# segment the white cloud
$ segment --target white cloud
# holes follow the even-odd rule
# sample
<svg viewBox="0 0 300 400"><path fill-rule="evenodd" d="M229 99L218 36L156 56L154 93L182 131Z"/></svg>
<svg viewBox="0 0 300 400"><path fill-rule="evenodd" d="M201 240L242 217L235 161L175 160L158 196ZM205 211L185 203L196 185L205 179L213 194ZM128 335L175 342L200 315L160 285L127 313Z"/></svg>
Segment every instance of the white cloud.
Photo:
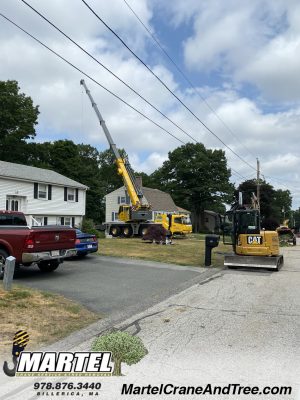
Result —
<svg viewBox="0 0 300 400"><path fill-rule="evenodd" d="M182 11L183 4L180 0L176 0L165 10L173 16L172 21L177 25L190 23L193 27L192 33L186 40L183 47L186 65L191 69L206 73L217 72L238 82L254 84L268 101L287 102L299 102L300 96L298 73L300 65L299 57L300 35L300 5L298 1L292 0L287 2L282 0L273 1L269 0L254 0L249 2L229 0L223 3L217 0L205 0L200 2L184 3L185 12Z"/></svg>
<svg viewBox="0 0 300 400"><path fill-rule="evenodd" d="M233 136L224 125L191 88L182 88L182 83L168 68L149 56L149 42L144 32L123 1L99 2L94 0L89 3L149 64L155 71L197 115L212 130L239 155L252 165L256 164L256 156L260 158L262 171L265 175L278 177L295 192L295 205L299 205L300 192L297 188L300 177L297 171L299 156L297 145L300 124L299 89L299 81L296 75L299 64L297 56L300 26L296 10L297 2L269 1L238 2L231 0L221 2L214 0L198 2L192 0L168 2L171 29L180 29L181 24L193 23L193 34L190 38L186 37L185 54L188 65L202 72L214 68L227 76L221 87L209 83L198 88L201 95L232 131ZM37 141L66 138L96 146L100 150L109 147L89 100L78 83L82 76L6 22L1 19L0 28L0 80L14 79L18 81L22 90L40 106ZM148 73L103 27L100 23L80 2L55 0L51 2L34 0L30 3L39 9L95 56L165 113L192 136L211 148L218 148L223 146ZM181 144L97 86L85 78L95 100L118 147L125 148L135 169L149 173L160 166L169 152ZM146 114L184 142L191 141L183 132L173 126L133 94L124 86L51 28L19 1L2 0L2 11L108 88ZM159 1L131 0L130 4L148 26L155 23L151 17L165 9L166 3ZM226 149L230 166L246 177L255 177L255 172ZM288 104L283 111L264 110L263 96ZM261 89L262 97L252 99L242 90L245 80ZM281 21L285 15L286 25Z"/></svg>

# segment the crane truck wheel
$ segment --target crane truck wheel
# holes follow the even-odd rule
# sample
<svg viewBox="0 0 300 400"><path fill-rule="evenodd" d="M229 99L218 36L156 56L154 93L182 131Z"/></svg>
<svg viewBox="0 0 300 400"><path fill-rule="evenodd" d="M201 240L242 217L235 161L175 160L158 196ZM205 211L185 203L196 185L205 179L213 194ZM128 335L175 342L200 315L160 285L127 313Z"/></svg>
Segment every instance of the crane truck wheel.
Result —
<svg viewBox="0 0 300 400"><path fill-rule="evenodd" d="M143 237L147 234L148 228L147 226L142 226L144 225L140 226L139 231L139 236Z"/></svg>
<svg viewBox="0 0 300 400"><path fill-rule="evenodd" d="M123 236L127 238L132 237L133 233L133 230L131 226L125 226L123 229Z"/></svg>
<svg viewBox="0 0 300 400"><path fill-rule="evenodd" d="M112 226L110 230L110 234L114 237L116 237L120 236L121 231L119 226Z"/></svg>

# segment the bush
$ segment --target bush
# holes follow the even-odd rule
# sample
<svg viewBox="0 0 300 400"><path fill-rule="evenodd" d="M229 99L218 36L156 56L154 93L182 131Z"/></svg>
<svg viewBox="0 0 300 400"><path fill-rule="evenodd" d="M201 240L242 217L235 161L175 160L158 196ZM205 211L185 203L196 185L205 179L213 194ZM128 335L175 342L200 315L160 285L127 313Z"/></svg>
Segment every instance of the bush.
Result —
<svg viewBox="0 0 300 400"><path fill-rule="evenodd" d="M121 376L121 363L124 362L129 365L135 364L139 362L148 352L144 346L141 339L139 337L130 335L129 333L120 331L109 333L96 338L92 345L92 351L108 351L112 353L114 364L114 368L113 375Z"/></svg>
<svg viewBox="0 0 300 400"><path fill-rule="evenodd" d="M83 223L82 221L81 228L82 232L86 233L93 234L98 238L100 237L100 234L98 230L96 230L95 225L92 219L84 218L83 219Z"/></svg>

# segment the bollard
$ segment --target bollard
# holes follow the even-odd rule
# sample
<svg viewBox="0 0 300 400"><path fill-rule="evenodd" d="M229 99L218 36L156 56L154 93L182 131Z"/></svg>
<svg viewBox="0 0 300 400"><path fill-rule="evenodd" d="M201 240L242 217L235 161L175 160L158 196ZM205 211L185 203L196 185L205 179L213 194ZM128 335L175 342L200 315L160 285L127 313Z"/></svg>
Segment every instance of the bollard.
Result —
<svg viewBox="0 0 300 400"><path fill-rule="evenodd" d="M11 290L12 282L14 274L16 258L12 256L10 256L6 258L5 266L4 270L3 283L4 290L9 291Z"/></svg>
<svg viewBox="0 0 300 400"><path fill-rule="evenodd" d="M211 264L211 260L212 248L217 247L219 243L219 236L217 235L206 235L205 240L205 266L210 266Z"/></svg>

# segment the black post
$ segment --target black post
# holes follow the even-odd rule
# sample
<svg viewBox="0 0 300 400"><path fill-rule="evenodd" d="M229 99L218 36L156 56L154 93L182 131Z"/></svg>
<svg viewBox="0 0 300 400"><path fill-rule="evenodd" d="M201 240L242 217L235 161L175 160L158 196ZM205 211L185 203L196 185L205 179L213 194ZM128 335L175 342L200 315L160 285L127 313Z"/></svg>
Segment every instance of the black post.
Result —
<svg viewBox="0 0 300 400"><path fill-rule="evenodd" d="M212 250L213 248L218 246L219 242L219 236L217 235L206 235L205 240L205 266L210 266L211 264L211 258Z"/></svg>
<svg viewBox="0 0 300 400"><path fill-rule="evenodd" d="M205 266L210 266L211 264L211 260L212 248L206 245L205 248Z"/></svg>

